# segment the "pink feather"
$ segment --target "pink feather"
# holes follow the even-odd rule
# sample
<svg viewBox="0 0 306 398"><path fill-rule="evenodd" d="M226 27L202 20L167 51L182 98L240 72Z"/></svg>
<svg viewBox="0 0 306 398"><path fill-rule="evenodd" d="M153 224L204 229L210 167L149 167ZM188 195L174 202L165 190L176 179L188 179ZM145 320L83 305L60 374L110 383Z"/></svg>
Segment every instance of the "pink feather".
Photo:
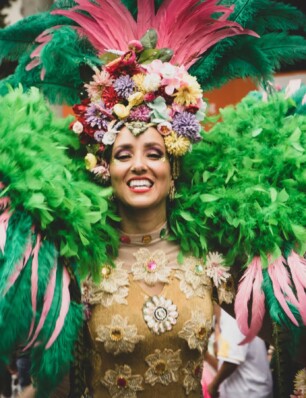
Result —
<svg viewBox="0 0 306 398"><path fill-rule="evenodd" d="M299 304L298 307L300 313L304 324L306 325L306 291L305 293L306 285L306 260L293 251L292 251L287 259L287 263L290 269L292 278L297 294Z"/></svg>
<svg viewBox="0 0 306 398"><path fill-rule="evenodd" d="M34 59L26 65L26 71L29 71L33 69L39 65L41 64L41 60L38 58L36 58Z"/></svg>
<svg viewBox="0 0 306 398"><path fill-rule="evenodd" d="M238 325L241 331L246 337L241 343L242 344L249 342L257 335L262 326L265 310L265 297L261 287L263 279L262 272L261 261L259 257L254 257L240 281L235 301L235 314ZM250 326L248 322L249 316L249 303L252 295L252 316Z"/></svg>
<svg viewBox="0 0 306 398"><path fill-rule="evenodd" d="M38 280L38 255L41 245L41 238L39 234L37 236L36 244L34 248L32 253L33 257L32 264L31 285L31 297L32 305L33 317L29 333L29 337L30 337L33 331L34 326L36 317L37 302Z"/></svg>
<svg viewBox="0 0 306 398"><path fill-rule="evenodd" d="M5 295L6 293L15 282L18 278L23 268L24 268L28 261L31 255L32 251L32 246L29 242L23 255L23 257L21 261L20 261L12 275L10 277L4 292Z"/></svg>
<svg viewBox="0 0 306 398"><path fill-rule="evenodd" d="M274 294L278 301L281 306L288 317L292 322L294 324L298 327L298 323L291 311L287 303L287 299L294 305L298 308L299 304L291 289L290 281L288 273L284 266L285 259L281 256L268 266L268 272L272 282L273 286Z"/></svg>
<svg viewBox="0 0 306 398"><path fill-rule="evenodd" d="M42 311L40 319L37 327L33 336L31 340L26 346L23 350L24 351L28 350L35 342L38 336L44 325L46 319L51 307L52 301L54 296L55 284L56 280L57 260L52 270L44 299L44 302Z"/></svg>
<svg viewBox="0 0 306 398"><path fill-rule="evenodd" d="M145 34L148 29L152 28L153 24L153 21L155 17L155 7L154 0L148 0L146 1L142 0L138 0L137 4L138 4L137 26L137 37L141 37Z"/></svg>
<svg viewBox="0 0 306 398"><path fill-rule="evenodd" d="M10 198L8 197L4 197L0 198L0 210L2 210L8 207L10 203Z"/></svg>
<svg viewBox="0 0 306 398"><path fill-rule="evenodd" d="M6 209L0 216L0 249L4 254L5 243L6 245L7 230L9 221L12 213L11 213L9 209Z"/></svg>
<svg viewBox="0 0 306 398"><path fill-rule="evenodd" d="M256 270L255 274L255 278L253 283L252 298L252 316L249 331L245 338L240 344L244 344L250 342L253 338L257 336L262 327L265 313L265 297L264 293L262 289L262 285L263 279L261 262L257 261L255 265Z"/></svg>
<svg viewBox="0 0 306 398"><path fill-rule="evenodd" d="M46 349L49 349L57 338L61 331L63 327L65 319L69 309L70 303L70 296L69 289L70 277L68 272L66 268L64 266L63 271L62 293L62 300L60 312L59 316L56 322L55 328L49 340L46 345Z"/></svg>

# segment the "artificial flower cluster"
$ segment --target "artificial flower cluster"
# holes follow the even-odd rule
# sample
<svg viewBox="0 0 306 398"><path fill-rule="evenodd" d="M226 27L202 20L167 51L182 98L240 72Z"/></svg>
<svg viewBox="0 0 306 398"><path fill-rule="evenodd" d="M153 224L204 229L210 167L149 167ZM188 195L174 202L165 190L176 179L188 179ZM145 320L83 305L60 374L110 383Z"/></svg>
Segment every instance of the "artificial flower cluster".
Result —
<svg viewBox="0 0 306 398"><path fill-rule="evenodd" d="M202 100L203 93L195 77L191 76L183 66L178 66L156 59L149 63L143 64L138 61L139 55L134 50L130 50L103 66L101 70L95 67L95 73L91 82L85 86L89 97L73 107L77 119L72 125L73 131L79 135L82 143L87 145L88 153L85 159L87 168L95 174L100 180L107 180L109 176L108 165L103 156L106 147L113 144L119 131L124 124L135 136L145 131L149 126L154 126L164 138L166 149L169 155L175 157L183 156L190 148L191 144L200 140L201 122L205 117L206 103Z"/></svg>

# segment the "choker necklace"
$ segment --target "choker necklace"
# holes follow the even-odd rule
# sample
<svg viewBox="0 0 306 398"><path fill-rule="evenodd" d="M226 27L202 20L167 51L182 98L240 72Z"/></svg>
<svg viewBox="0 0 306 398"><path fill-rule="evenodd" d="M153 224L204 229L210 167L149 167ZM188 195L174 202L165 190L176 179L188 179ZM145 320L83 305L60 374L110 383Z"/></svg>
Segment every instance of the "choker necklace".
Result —
<svg viewBox="0 0 306 398"><path fill-rule="evenodd" d="M155 230L150 233L142 234L128 234L122 231L118 231L120 232L120 238L119 238L121 243L124 244L148 245L157 241L161 239L165 239L168 235L168 231L167 224L166 222L163 226Z"/></svg>

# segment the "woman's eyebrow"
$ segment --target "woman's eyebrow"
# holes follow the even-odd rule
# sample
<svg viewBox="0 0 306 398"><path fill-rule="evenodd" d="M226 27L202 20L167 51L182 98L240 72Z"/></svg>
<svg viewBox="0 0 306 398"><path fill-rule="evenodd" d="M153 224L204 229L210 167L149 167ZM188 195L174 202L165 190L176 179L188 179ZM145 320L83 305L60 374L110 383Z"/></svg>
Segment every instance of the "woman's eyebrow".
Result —
<svg viewBox="0 0 306 398"><path fill-rule="evenodd" d="M130 144L121 144L123 145L118 145L118 146L114 148L114 152L115 151L123 149L131 149L132 147L132 145Z"/></svg>

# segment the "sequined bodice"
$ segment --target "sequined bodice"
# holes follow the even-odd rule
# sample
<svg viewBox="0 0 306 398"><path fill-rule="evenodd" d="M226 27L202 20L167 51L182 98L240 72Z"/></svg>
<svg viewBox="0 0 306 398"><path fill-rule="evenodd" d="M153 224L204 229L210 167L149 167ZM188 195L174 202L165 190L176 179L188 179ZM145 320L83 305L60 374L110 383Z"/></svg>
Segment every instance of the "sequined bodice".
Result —
<svg viewBox="0 0 306 398"><path fill-rule="evenodd" d="M88 324L92 345L90 360L92 369L89 382L94 398L111 397L119 398L150 397L201 397L201 388L200 383L203 358L211 328L212 311L211 282L205 272L204 267L198 259L191 257L185 258L183 264L179 265L176 260L178 248L175 244L157 238L145 246L123 242L116 264L116 270L105 266L102 270L104 277L101 283L86 290L85 299L91 303L91 314Z"/></svg>

